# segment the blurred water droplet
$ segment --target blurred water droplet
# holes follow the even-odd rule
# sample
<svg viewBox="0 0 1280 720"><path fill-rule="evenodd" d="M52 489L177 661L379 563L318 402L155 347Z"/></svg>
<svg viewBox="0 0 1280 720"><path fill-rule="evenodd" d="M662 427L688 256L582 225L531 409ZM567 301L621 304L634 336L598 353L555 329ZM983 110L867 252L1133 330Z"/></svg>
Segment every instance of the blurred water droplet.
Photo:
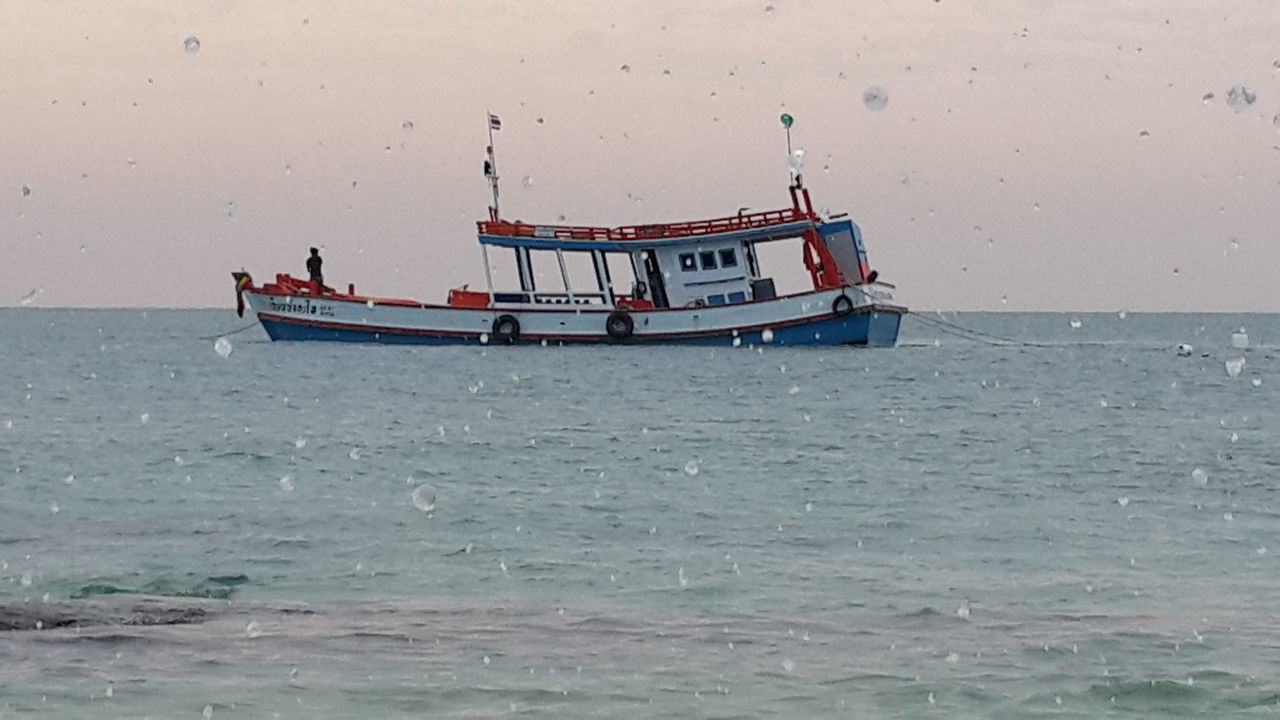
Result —
<svg viewBox="0 0 1280 720"><path fill-rule="evenodd" d="M1211 92L1206 92L1202 97L1202 103L1208 105L1215 97L1215 93Z"/></svg>
<svg viewBox="0 0 1280 720"><path fill-rule="evenodd" d="M1126 319L1127 317L1127 312L1125 311L1122 311L1118 312L1118 318L1122 320Z"/></svg>
<svg viewBox="0 0 1280 720"><path fill-rule="evenodd" d="M687 587L689 582L683 567L679 567L677 577L678 582L681 587Z"/></svg>
<svg viewBox="0 0 1280 720"><path fill-rule="evenodd" d="M357 447L352 449L349 453L349 458L353 460L358 460L361 456L362 453L360 448Z"/></svg>
<svg viewBox="0 0 1280 720"><path fill-rule="evenodd" d="M304 448L307 444L307 440L302 437L297 437L294 442L295 448L300 449Z"/></svg>
<svg viewBox="0 0 1280 720"><path fill-rule="evenodd" d="M805 150L802 148L797 148L791 152L789 159L789 165L791 173L794 176L800 173L803 167L805 159Z"/></svg>
<svg viewBox="0 0 1280 720"><path fill-rule="evenodd" d="M734 337L732 340L732 347L740 347L742 343L741 337Z"/></svg>
<svg viewBox="0 0 1280 720"><path fill-rule="evenodd" d="M1194 351L1194 347L1192 345L1185 343L1180 343L1176 348L1177 355L1181 357L1190 357Z"/></svg>
<svg viewBox="0 0 1280 720"><path fill-rule="evenodd" d="M416 508L425 513L429 513L433 511L436 505L436 491L431 485L425 484L415 487L411 494L411 502Z"/></svg>
<svg viewBox="0 0 1280 720"><path fill-rule="evenodd" d="M698 462L695 460L690 460L685 464L684 469L685 473L690 476L696 476L700 470Z"/></svg>
<svg viewBox="0 0 1280 720"><path fill-rule="evenodd" d="M145 424L149 421L150 417L149 413L143 412L139 417L141 424Z"/></svg>
<svg viewBox="0 0 1280 720"><path fill-rule="evenodd" d="M215 352L224 359L229 357L229 356L233 351L233 346L227 337L221 336L215 341L214 346Z"/></svg>
<svg viewBox="0 0 1280 720"><path fill-rule="evenodd" d="M373 309L375 305L374 300L370 299L366 301L366 307L369 309Z"/></svg>
<svg viewBox="0 0 1280 720"><path fill-rule="evenodd" d="M774 339L774 333L772 329L767 328L763 330L761 336L762 342L771 343Z"/></svg>
<svg viewBox="0 0 1280 720"><path fill-rule="evenodd" d="M479 342L483 345L489 343L490 337L488 333L481 333L479 337Z"/></svg>
<svg viewBox="0 0 1280 720"><path fill-rule="evenodd" d="M887 91L884 87L877 85L873 85L866 88L862 94L862 102L867 109L873 111L882 111L887 105L889 98Z"/></svg>
<svg viewBox="0 0 1280 720"><path fill-rule="evenodd" d="M795 665L794 661L791 659L785 659L782 661L782 665L785 672L790 673L794 671Z"/></svg>
<svg viewBox="0 0 1280 720"><path fill-rule="evenodd" d="M20 577L20 583L22 587L30 587L33 583L33 576L32 571L28 570L24 571Z"/></svg>
<svg viewBox="0 0 1280 720"><path fill-rule="evenodd" d="M23 198L30 196L32 190L28 185L24 184L20 188L20 193Z"/></svg>
<svg viewBox="0 0 1280 720"><path fill-rule="evenodd" d="M1121 497L1117 499L1117 503L1123 508L1128 506L1130 502L1130 498L1126 497Z"/></svg>
<svg viewBox="0 0 1280 720"><path fill-rule="evenodd" d="M201 42L196 36L189 36L184 41L184 48L187 53L197 53L201 47Z"/></svg>
<svg viewBox="0 0 1280 720"><path fill-rule="evenodd" d="M1070 327L1073 329L1080 329L1082 326L1082 321L1073 318L1070 322Z"/></svg>
<svg viewBox="0 0 1280 720"><path fill-rule="evenodd" d="M1251 379L1251 383L1253 387L1257 388L1262 386L1263 382L1262 378L1256 377ZM1233 433L1233 439L1235 436Z"/></svg>
<svg viewBox="0 0 1280 720"><path fill-rule="evenodd" d="M1231 88L1228 92L1227 100L1227 104L1231 107L1238 113L1242 112L1254 104L1256 100L1256 94L1243 85L1239 85Z"/></svg>
<svg viewBox="0 0 1280 720"><path fill-rule="evenodd" d="M771 4L767 4L764 8L765 15L772 15L775 11L775 6Z"/></svg>
<svg viewBox="0 0 1280 720"><path fill-rule="evenodd" d="M1008 300L1007 295L1002 295L1001 299L1001 303L1004 305L1008 305Z"/></svg>
<svg viewBox="0 0 1280 720"><path fill-rule="evenodd" d="M1150 137L1150 132L1144 129L1140 130L1138 134L1139 138L1146 138Z"/></svg>
<svg viewBox="0 0 1280 720"><path fill-rule="evenodd" d="M206 705L202 711L202 716L205 720L209 720L213 717L214 711L212 705Z"/></svg>
<svg viewBox="0 0 1280 720"><path fill-rule="evenodd" d="M136 168L137 163L135 159L131 156L127 158L127 163L130 168Z"/></svg>
<svg viewBox="0 0 1280 720"><path fill-rule="evenodd" d="M50 512L53 514L58 514L60 511L60 506L56 501L51 503L50 508Z"/></svg>
<svg viewBox="0 0 1280 720"><path fill-rule="evenodd" d="M259 637L262 633L259 624L256 620L252 620L246 625L245 632L246 636L253 638Z"/></svg>
<svg viewBox="0 0 1280 720"><path fill-rule="evenodd" d="M1249 345L1249 337L1243 326L1239 331L1232 334L1231 337L1231 347L1238 349L1246 349Z"/></svg>
<svg viewBox="0 0 1280 720"><path fill-rule="evenodd" d="M620 71L625 74L629 74L631 72L631 68L628 64L624 64L620 66Z"/></svg>
<svg viewBox="0 0 1280 720"><path fill-rule="evenodd" d="M927 700L929 704L935 704L936 700L935 693L931 690L927 695Z"/></svg>
<svg viewBox="0 0 1280 720"><path fill-rule="evenodd" d="M402 123L401 127L404 132L409 133L413 131L415 127L414 121L407 120Z"/></svg>
<svg viewBox="0 0 1280 720"><path fill-rule="evenodd" d="M522 184L526 189L532 187L535 179L531 176L524 176L522 179Z"/></svg>
<svg viewBox="0 0 1280 720"><path fill-rule="evenodd" d="M42 288L35 288L30 291L19 299L19 304L22 306L28 306L35 302L35 301L42 293Z"/></svg>
<svg viewBox="0 0 1280 720"><path fill-rule="evenodd" d="M295 487L294 482L291 476L285 475L279 479L279 485L284 492L292 492Z"/></svg>
<svg viewBox="0 0 1280 720"><path fill-rule="evenodd" d="M958 653L953 652L946 655L945 661L949 663L958 663L959 659Z"/></svg>
<svg viewBox="0 0 1280 720"><path fill-rule="evenodd" d="M185 464L185 461L183 457L179 455L174 457L174 463L180 466Z"/></svg>
<svg viewBox="0 0 1280 720"><path fill-rule="evenodd" d="M487 656L483 656L482 661L483 665L488 666L491 662L490 657L486 655Z"/></svg>
<svg viewBox="0 0 1280 720"><path fill-rule="evenodd" d="M1224 362L1224 367L1226 372L1229 377L1234 378L1238 377L1247 365L1245 358L1239 357L1240 358L1229 359Z"/></svg>
<svg viewBox="0 0 1280 720"><path fill-rule="evenodd" d="M1193 480L1200 485L1206 485L1208 480L1208 475L1206 471L1201 468L1194 468L1191 474Z"/></svg>
<svg viewBox="0 0 1280 720"><path fill-rule="evenodd" d="M793 395L799 394L800 390L799 386L793 386L789 389L788 394Z"/></svg>

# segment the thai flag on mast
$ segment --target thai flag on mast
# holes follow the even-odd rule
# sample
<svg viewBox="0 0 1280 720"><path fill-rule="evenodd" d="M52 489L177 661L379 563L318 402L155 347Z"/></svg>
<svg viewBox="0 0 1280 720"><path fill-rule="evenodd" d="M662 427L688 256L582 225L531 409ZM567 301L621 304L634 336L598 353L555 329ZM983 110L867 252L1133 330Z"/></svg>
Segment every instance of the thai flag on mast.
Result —
<svg viewBox="0 0 1280 720"><path fill-rule="evenodd" d="M500 118L496 115L489 113L488 115L489 125L490 129L495 130L501 130L501 122Z"/></svg>

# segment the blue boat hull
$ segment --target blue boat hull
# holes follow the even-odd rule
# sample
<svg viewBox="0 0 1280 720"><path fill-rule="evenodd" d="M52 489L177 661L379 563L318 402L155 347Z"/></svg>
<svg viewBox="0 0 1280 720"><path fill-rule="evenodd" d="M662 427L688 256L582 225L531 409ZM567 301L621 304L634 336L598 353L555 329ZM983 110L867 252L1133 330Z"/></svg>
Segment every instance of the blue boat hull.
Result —
<svg viewBox="0 0 1280 720"><path fill-rule="evenodd" d="M788 346L824 346L847 345L878 347L890 347L896 344L903 311L895 308L861 309L845 317L829 316L817 320L764 330L756 329L738 332L690 333L648 337L636 335L624 341L614 340L606 335L546 338L526 337L515 342L522 345L555 344L704 345L708 346L759 345ZM475 334L437 333L389 327L360 328L300 318L261 318L261 323L273 341L316 341L427 345L480 345L486 342ZM771 340L763 339L766 332L772 332Z"/></svg>

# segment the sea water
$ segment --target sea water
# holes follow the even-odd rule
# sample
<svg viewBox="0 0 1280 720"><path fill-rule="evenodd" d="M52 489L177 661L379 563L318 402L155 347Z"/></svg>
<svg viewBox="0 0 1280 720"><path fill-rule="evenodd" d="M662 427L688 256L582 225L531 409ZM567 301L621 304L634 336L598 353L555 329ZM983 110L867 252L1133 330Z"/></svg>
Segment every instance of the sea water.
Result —
<svg viewBox="0 0 1280 720"><path fill-rule="evenodd" d="M321 717L747 717L964 718L1226 716L1280 710L1280 581L1278 316L1109 314L924 314L906 318L900 347L880 350L846 348L506 347L426 348L272 342L227 311L51 310L0 310L0 717L312 718ZM1231 347L1241 326L1250 334L1247 348ZM958 337L955 324L987 335ZM1247 359L1233 378L1226 362Z"/></svg>

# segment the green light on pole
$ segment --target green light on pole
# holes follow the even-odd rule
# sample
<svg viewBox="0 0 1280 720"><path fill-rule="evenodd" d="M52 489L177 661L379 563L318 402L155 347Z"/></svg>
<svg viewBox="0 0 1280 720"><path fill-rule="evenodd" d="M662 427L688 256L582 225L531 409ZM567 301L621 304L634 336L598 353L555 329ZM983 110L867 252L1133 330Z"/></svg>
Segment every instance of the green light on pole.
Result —
<svg viewBox="0 0 1280 720"><path fill-rule="evenodd" d="M780 116L780 121L784 128L790 129L793 124L794 120L790 114L785 113Z"/></svg>

